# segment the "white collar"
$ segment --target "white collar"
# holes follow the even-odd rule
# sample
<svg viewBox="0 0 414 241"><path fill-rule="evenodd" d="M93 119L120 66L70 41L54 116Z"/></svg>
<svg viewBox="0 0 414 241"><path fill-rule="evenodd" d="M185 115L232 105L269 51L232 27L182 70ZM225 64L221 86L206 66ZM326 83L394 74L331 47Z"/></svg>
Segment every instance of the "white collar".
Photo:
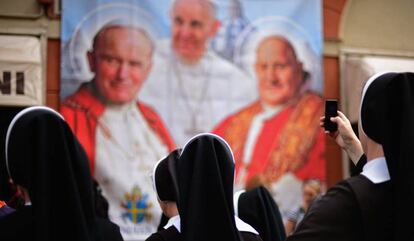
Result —
<svg viewBox="0 0 414 241"><path fill-rule="evenodd" d="M180 225L180 216L178 215L171 217L167 223L164 227L164 229L168 229L169 227L174 226L180 234L181 230Z"/></svg>
<svg viewBox="0 0 414 241"><path fill-rule="evenodd" d="M240 189L242 190L237 191L233 196L235 214L236 216L240 216L238 214L238 203L240 195L245 192L245 189Z"/></svg>
<svg viewBox="0 0 414 241"><path fill-rule="evenodd" d="M123 104L107 104L105 107L105 111L109 111L113 112L117 114L129 113L133 108L137 108L137 104L135 101L131 101Z"/></svg>
<svg viewBox="0 0 414 241"><path fill-rule="evenodd" d="M375 184L377 184L391 180L390 179L389 171L388 169L385 157L380 157L369 161L364 165L363 170L361 174L368 178L371 181Z"/></svg>
<svg viewBox="0 0 414 241"><path fill-rule="evenodd" d="M283 105L271 106L264 103L262 103L263 110L262 115L263 115L265 119L272 117L280 112L285 106L286 105Z"/></svg>
<svg viewBox="0 0 414 241"><path fill-rule="evenodd" d="M250 232L255 234L258 235L258 232L252 227L248 224L246 223L236 216L234 216L237 229L240 231ZM169 227L174 226L177 230L180 234L181 233L180 222L180 216L178 215L175 216L170 218L166 225L165 224L164 229L168 229Z"/></svg>
<svg viewBox="0 0 414 241"><path fill-rule="evenodd" d="M239 218L240 217L234 216L235 218L236 228L237 226L238 231L243 232L241 231L253 233L257 235L259 234L252 226L246 223Z"/></svg>

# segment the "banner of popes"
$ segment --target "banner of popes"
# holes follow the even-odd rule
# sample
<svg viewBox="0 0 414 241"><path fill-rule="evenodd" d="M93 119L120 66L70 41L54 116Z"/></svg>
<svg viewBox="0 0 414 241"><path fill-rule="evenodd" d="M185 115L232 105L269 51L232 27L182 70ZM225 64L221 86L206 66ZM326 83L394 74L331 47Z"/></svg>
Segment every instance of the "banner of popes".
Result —
<svg viewBox="0 0 414 241"><path fill-rule="evenodd" d="M143 0L93 1L71 0L63 1L61 77L61 112L86 150L94 177L98 181L109 204L109 217L119 225L125 240L140 240L155 232L161 216L161 211L152 185L151 174L154 164L175 148L181 147L194 135L204 132L212 132L224 138L232 148L236 165L235 191L263 185L269 189L279 206L283 217L302 206L302 183L310 179L317 180L323 185L325 178L325 139L318 122L323 109L322 48L322 8L320 0L225 0L218 1L200 0Z"/></svg>

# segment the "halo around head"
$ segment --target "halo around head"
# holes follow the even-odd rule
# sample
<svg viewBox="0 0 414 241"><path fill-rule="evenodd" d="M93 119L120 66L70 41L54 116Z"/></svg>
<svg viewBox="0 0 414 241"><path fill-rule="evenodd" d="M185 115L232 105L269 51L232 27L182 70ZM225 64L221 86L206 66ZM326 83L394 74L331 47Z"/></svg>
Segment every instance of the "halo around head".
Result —
<svg viewBox="0 0 414 241"><path fill-rule="evenodd" d="M236 40L235 47L235 62L252 77L256 77L254 69L254 65L256 57L256 50L261 41L266 38L272 36L281 36L291 43L298 59L303 65L303 69L309 73L310 73L310 88L320 93L323 91L322 81L321 55L318 47L313 43L312 38L305 29L293 20L283 16L267 16L256 20L246 27Z"/></svg>
<svg viewBox="0 0 414 241"><path fill-rule="evenodd" d="M63 46L62 71L62 75L64 79L76 80L80 84L81 82L88 81L93 78L93 73L91 73L86 56L87 51L91 49L93 39L97 32L103 27L111 23L126 26L140 28L146 31L150 39L154 39L159 38L163 30L161 24L156 21L154 21L155 17L147 11L136 5L125 3L110 3L100 5L89 12L81 19L75 28L70 38Z"/></svg>

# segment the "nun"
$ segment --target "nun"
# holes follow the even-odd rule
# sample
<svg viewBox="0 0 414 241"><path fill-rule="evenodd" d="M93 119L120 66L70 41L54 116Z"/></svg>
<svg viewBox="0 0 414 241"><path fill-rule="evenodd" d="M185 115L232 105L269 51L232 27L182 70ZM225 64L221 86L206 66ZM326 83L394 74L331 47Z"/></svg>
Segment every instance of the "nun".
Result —
<svg viewBox="0 0 414 241"><path fill-rule="evenodd" d="M252 226L259 234L263 241L284 241L286 237L282 219L278 206L269 192L265 187L261 186L247 191L241 190L235 193L234 196L235 213L239 218Z"/></svg>
<svg viewBox="0 0 414 241"><path fill-rule="evenodd" d="M234 212L233 192L235 165L232 152L228 144L219 136L207 133L202 133L190 139L184 147L175 168L178 190L178 208L180 216L180 231L183 241L208 241L215 240L238 241L242 240L247 241L257 241L261 239L256 230L236 216Z"/></svg>
<svg viewBox="0 0 414 241"><path fill-rule="evenodd" d="M15 186L11 185L7 171L5 159L5 151L4 149L7 129L11 121L17 113L21 111L25 107L18 107L0 106L0 200L3 200L10 208L17 209L24 205L23 197L19 195L18 191Z"/></svg>
<svg viewBox="0 0 414 241"><path fill-rule="evenodd" d="M168 240L180 240L180 236L179 232L180 228L180 219L177 206L177 194L178 190L176 177L171 174L175 171L175 167L181 151L181 149L176 149L165 157L157 162L154 167L153 174L152 174L154 190L155 190L159 204L163 212L163 217L167 218L167 221L158 232L154 233L146 239L147 241Z"/></svg>
<svg viewBox="0 0 414 241"><path fill-rule="evenodd" d="M414 169L414 73L394 73L390 72L375 75L368 80L364 86L360 108L359 137L364 153L359 162L365 163L360 174L339 183L327 191L325 195L312 205L310 209L294 233L286 240L291 241L312 241L337 240L342 241L359 240L363 241L368 240L385 241L412 240L414 236L414 230L412 226L412 218L414 214L414 183L411 177Z"/></svg>
<svg viewBox="0 0 414 241"><path fill-rule="evenodd" d="M6 162L7 172L13 183L20 186L27 194L30 199L24 207L0 219L1 230L0 234L1 240L26 240L49 241L60 240L65 241L122 240L119 228L108 220L97 218L94 205L95 201L93 185L86 155L81 146L60 114L47 107L31 107L23 110L16 115L8 127L5 144Z"/></svg>

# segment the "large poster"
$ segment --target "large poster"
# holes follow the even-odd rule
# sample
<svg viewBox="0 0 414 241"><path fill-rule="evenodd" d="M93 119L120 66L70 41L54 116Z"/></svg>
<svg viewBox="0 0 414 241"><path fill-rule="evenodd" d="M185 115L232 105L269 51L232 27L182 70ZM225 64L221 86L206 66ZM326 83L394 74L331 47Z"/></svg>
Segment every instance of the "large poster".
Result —
<svg viewBox="0 0 414 241"><path fill-rule="evenodd" d="M62 35L62 50L61 111L84 147L90 160L92 170L110 204L109 217L119 224L125 239L140 239L155 231L161 212L152 185L150 175L154 164L174 148L181 147L193 136L202 132L212 132L225 138L232 148L236 164L235 190L264 185L272 192L284 216L302 205L302 182L307 179L325 180L324 135L318 124L323 109L321 57L322 53L321 0L225 0L219 1L197 0L144 0L92 1L72 0L63 2Z"/></svg>

